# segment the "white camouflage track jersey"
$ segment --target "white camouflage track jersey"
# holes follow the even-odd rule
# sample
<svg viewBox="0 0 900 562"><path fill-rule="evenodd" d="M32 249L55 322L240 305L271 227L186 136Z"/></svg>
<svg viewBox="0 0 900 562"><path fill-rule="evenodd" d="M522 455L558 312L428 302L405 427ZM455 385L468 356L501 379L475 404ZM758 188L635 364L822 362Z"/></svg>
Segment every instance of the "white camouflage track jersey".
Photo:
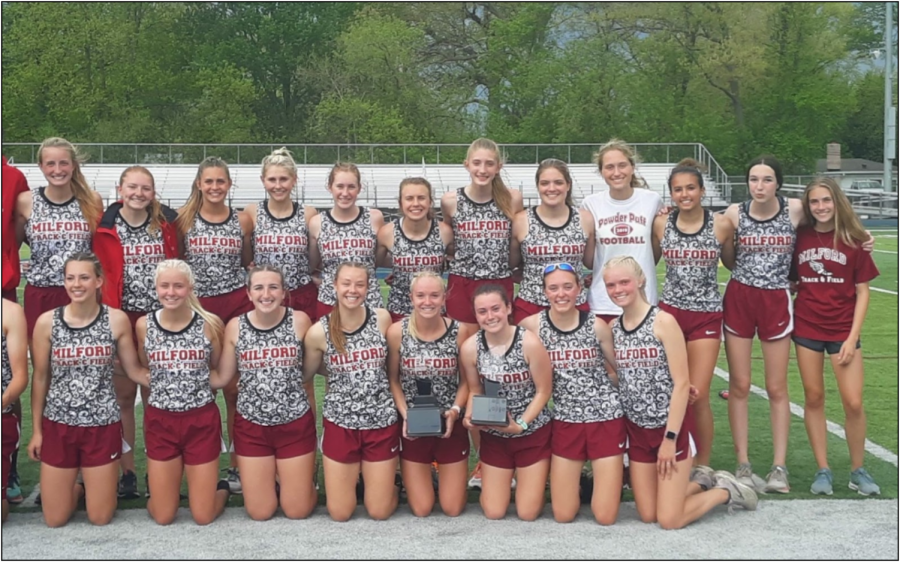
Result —
<svg viewBox="0 0 900 562"><path fill-rule="evenodd" d="M484 203L476 203L467 196L464 188L458 188L457 193L457 208L452 220L455 248L455 256L450 265L450 273L472 280L489 279L505 279L511 275L508 262L512 223L500 209L493 199Z"/></svg>
<svg viewBox="0 0 900 562"><path fill-rule="evenodd" d="M162 230L158 229L153 233L149 232L150 217L140 226L132 227L118 214L115 220L115 227L121 243L124 258L123 279L122 310L134 312L149 312L160 308L154 281L157 264L166 259Z"/></svg>
<svg viewBox="0 0 900 562"><path fill-rule="evenodd" d="M375 255L377 239L372 226L370 211L366 208L361 208L355 220L345 223L335 221L329 210L321 214L321 226L318 241L318 248L322 264L322 280L318 290L318 301L324 304L334 306L336 303L335 278L338 267L345 262L356 262L366 265L369 271L369 284L366 299L366 305L375 308L384 308L378 280L375 273Z"/></svg>
<svg viewBox="0 0 900 562"><path fill-rule="evenodd" d="M2 393L5 393L12 380L12 373L10 359L9 359L6 335L2 333ZM11 404L4 409L3 409L2 413L7 413L12 412L13 404Z"/></svg>
<svg viewBox="0 0 900 562"><path fill-rule="evenodd" d="M789 276L796 238L796 233L791 221L788 202L784 197L778 196L780 210L773 218L763 221L754 220L749 214L750 201L745 202L739 206L739 222L736 234L736 263L732 275L733 279L743 284L760 289L789 289Z"/></svg>
<svg viewBox="0 0 900 562"><path fill-rule="evenodd" d="M243 235L237 212L230 208L229 217L221 223L212 223L203 219L198 212L192 227L186 235L184 243L186 260L191 268L196 280L195 291L199 297L212 297L229 293L245 286L246 272L242 264Z"/></svg>
<svg viewBox="0 0 900 562"><path fill-rule="evenodd" d="M454 404L459 386L458 353L457 341L459 330L459 323L451 319L444 334L434 341L424 341L409 335L409 318L402 319L402 335L400 349L400 378L407 404L411 404L418 394L416 381L420 379L429 380L432 385L432 393L435 397L438 405L443 409L449 409Z"/></svg>
<svg viewBox="0 0 900 562"><path fill-rule="evenodd" d="M663 238L660 243L666 266L666 275L661 301L678 309L699 312L720 312L722 308L722 299L719 292L717 276L722 244L718 240L715 234L713 213L705 209L703 226L697 233L687 234L679 230L677 226L678 211L676 209L667 219Z"/></svg>
<svg viewBox="0 0 900 562"><path fill-rule="evenodd" d="M568 263L579 273L583 270L583 258L587 242L581 222L581 217L577 209L569 208L569 218L565 224L559 227L553 227L546 224L541 220L535 207L528 209L528 232L521 244L521 253L524 264L522 281L519 287L518 297L530 303L544 307L550 307L543 289L543 271L550 264ZM583 288L575 304L580 305L587 301L587 289Z"/></svg>
<svg viewBox="0 0 900 562"><path fill-rule="evenodd" d="M66 260L75 253L92 251L92 234L89 225L85 219L78 202L74 197L64 203L52 203L45 195L46 188L42 187L33 192L33 204L31 216L25 223L25 239L31 250L30 265L25 274L28 284L38 287L62 287L64 278L64 265Z"/></svg>
<svg viewBox="0 0 900 562"><path fill-rule="evenodd" d="M284 275L285 288L292 291L311 282L309 263L308 229L303 206L293 201L293 214L284 218L274 218L268 210L268 200L257 203L256 225L253 236L254 261L257 266L267 265L280 267Z"/></svg>
<svg viewBox="0 0 900 562"><path fill-rule="evenodd" d="M239 322L239 334L236 351L239 376L237 410L245 419L259 425L270 426L286 424L298 419L307 413L310 408L307 395L302 383L302 342L295 336L293 309L286 308L282 322L270 329L264 330L254 327L247 314L241 315Z"/></svg>
<svg viewBox="0 0 900 562"><path fill-rule="evenodd" d="M391 313L408 316L412 313L412 305L410 297L412 279L416 273L423 271L431 271L440 275L443 269L445 250L437 220L433 218L431 228L427 236L422 240L411 240L403 232L401 226L402 219L396 219L394 223L394 232L393 247L391 251L393 281L389 291L387 308Z"/></svg>
<svg viewBox="0 0 900 562"><path fill-rule="evenodd" d="M51 335L50 364L51 378L43 416L51 421L71 426L90 427L106 426L120 421L120 409L116 399L113 383L113 363L116 353L116 346L109 320L109 309L101 305L98 315L89 325L79 328L70 327L64 320L64 306L54 310Z"/></svg>
<svg viewBox="0 0 900 562"><path fill-rule="evenodd" d="M184 412L204 406L214 400L211 388L209 362L212 351L212 344L204 332L205 320L196 312L189 324L177 333L165 329L159 323L158 312L148 314L145 348L150 370L150 396L148 402L153 407L172 412Z"/></svg>

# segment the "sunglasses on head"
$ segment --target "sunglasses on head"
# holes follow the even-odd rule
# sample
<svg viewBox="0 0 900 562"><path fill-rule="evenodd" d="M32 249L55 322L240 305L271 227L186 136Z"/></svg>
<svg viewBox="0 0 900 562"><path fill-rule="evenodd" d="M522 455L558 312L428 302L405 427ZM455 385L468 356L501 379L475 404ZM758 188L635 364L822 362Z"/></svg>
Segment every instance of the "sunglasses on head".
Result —
<svg viewBox="0 0 900 562"><path fill-rule="evenodd" d="M572 273L578 275L574 267L567 263L559 263L557 264L551 264L545 267L543 271L543 275L546 276L555 271L560 270Z"/></svg>

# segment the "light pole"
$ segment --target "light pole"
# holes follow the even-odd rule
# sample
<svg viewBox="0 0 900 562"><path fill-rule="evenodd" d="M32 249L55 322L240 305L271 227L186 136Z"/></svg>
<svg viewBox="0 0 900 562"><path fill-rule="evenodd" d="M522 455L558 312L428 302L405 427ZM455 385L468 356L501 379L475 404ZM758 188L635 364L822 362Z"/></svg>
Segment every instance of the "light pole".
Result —
<svg viewBox="0 0 900 562"><path fill-rule="evenodd" d="M883 188L885 192L893 191L892 176L892 166L891 162L896 149L896 132L897 128L896 115L896 110L893 106L892 90L891 86L892 44L893 21L892 14L893 2L885 2L885 27L884 32L885 48L884 67L885 79L884 120L884 133Z"/></svg>

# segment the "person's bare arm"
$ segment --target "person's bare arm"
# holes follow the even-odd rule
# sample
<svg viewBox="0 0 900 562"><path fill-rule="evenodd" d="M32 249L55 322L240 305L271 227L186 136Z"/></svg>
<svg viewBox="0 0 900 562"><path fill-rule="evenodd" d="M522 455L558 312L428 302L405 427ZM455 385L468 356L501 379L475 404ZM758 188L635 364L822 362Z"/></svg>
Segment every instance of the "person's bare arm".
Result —
<svg viewBox="0 0 900 562"><path fill-rule="evenodd" d="M4 409L16 402L27 387L28 381L28 367L27 330L26 321L22 307L14 303L3 300L2 313L3 332L6 337L7 350L12 378L2 396L2 408Z"/></svg>
<svg viewBox="0 0 900 562"><path fill-rule="evenodd" d="M217 368L213 371L211 371L210 380L211 387L215 390L225 388L238 374L238 366L236 352L236 347L239 336L239 329L240 317L231 320L226 327L224 332L222 353L219 359Z"/></svg>

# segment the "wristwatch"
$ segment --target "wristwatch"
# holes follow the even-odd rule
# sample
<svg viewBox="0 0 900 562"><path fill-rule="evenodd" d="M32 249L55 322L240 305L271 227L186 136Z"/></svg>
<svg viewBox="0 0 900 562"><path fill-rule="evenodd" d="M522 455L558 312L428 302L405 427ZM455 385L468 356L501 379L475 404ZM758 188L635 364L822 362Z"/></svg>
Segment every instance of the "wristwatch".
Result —
<svg viewBox="0 0 900 562"><path fill-rule="evenodd" d="M667 431L665 435L665 439L669 440L674 441L677 439L677 433L673 431Z"/></svg>
<svg viewBox="0 0 900 562"><path fill-rule="evenodd" d="M523 431L527 431L529 427L528 423L524 421L525 420L520 417L516 419L516 423L521 427Z"/></svg>

